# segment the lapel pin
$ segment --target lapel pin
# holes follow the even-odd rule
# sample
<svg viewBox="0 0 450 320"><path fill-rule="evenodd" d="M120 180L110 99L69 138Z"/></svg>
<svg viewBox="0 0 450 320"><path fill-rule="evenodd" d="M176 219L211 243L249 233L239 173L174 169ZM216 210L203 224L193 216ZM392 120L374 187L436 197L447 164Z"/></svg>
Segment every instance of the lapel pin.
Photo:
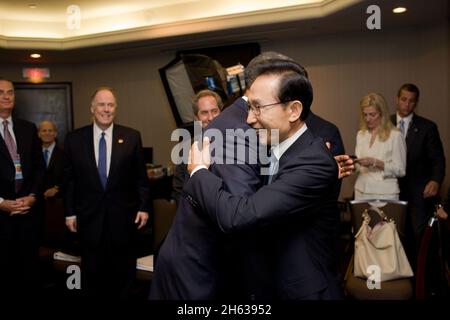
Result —
<svg viewBox="0 0 450 320"><path fill-rule="evenodd" d="M123 139L119 139L118 142L120 144L121 144L125 141Z"/></svg>

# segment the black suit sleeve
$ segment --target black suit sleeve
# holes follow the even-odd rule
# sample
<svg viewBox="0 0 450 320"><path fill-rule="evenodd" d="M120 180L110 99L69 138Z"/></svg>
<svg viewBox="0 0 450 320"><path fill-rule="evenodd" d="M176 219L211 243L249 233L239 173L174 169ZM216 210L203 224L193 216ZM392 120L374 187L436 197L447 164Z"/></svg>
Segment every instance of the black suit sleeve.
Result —
<svg viewBox="0 0 450 320"><path fill-rule="evenodd" d="M298 156L295 165L283 168L278 177L272 184L264 186L251 196L241 195L233 195L225 190L223 180L207 170L199 170L186 183L184 189L202 209L206 211L222 230L227 233L261 225L265 225L276 219L280 219L295 215L304 215L309 213L311 209L325 201L326 196L333 191L337 182L337 163L329 157L323 157L313 152L306 155Z"/></svg>
<svg viewBox="0 0 450 320"><path fill-rule="evenodd" d="M73 136L69 133L66 137L65 141L64 154L64 161L63 159L64 166L63 185L65 212L65 216L71 216L75 215L74 196L74 191L75 187L74 185L75 181L73 164L72 163L73 155L72 144Z"/></svg>
<svg viewBox="0 0 450 320"><path fill-rule="evenodd" d="M140 202L139 207L139 211L149 212L149 206L150 208L149 199L149 182L148 177L146 171L144 156L142 145L141 137L139 132L137 132L136 155L136 163L137 177L136 181L137 185L137 189L139 193L139 198Z"/></svg>
<svg viewBox="0 0 450 320"><path fill-rule="evenodd" d="M189 177L186 164L181 163L183 164L176 165L175 168L173 177L172 188L172 192L171 196L176 202L178 206L182 194L183 186L185 182Z"/></svg>
<svg viewBox="0 0 450 320"><path fill-rule="evenodd" d="M41 148L41 144L39 138L37 134L37 129L34 125L33 127L32 142L32 146L33 176L30 193L32 193L36 195L40 195L42 191L44 184L45 166Z"/></svg>
<svg viewBox="0 0 450 320"><path fill-rule="evenodd" d="M333 156L341 155L345 154L345 151L342 139L339 131L336 126L332 131L330 137L331 148L330 150Z"/></svg>
<svg viewBox="0 0 450 320"><path fill-rule="evenodd" d="M427 156L428 154L429 162L427 165L431 166L431 171L430 180L437 182L440 184L442 184L445 174L445 157L442 144L437 127L433 122L430 129L427 132L427 137L423 140L427 142L425 147Z"/></svg>

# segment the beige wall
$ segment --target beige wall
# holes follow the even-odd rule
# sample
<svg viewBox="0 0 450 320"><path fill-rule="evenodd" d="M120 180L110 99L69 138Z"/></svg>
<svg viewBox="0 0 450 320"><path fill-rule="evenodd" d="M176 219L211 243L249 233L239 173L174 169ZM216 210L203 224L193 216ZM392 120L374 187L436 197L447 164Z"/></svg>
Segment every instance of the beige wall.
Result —
<svg viewBox="0 0 450 320"><path fill-rule="evenodd" d="M315 97L313 107L314 112L335 123L340 128L348 154L354 152L356 134L358 126L358 104L361 97L370 91L375 91L383 94L389 103L391 111L395 109L394 98L398 87L405 82L412 82L418 85L421 90L421 98L418 113L436 122L439 128L447 158L447 169L449 165L450 125L449 102L449 39L448 24L433 27L398 30L394 32L368 31L364 33L326 36L262 42L262 50L275 50L289 55L307 67L315 90ZM155 163L166 164L170 159L170 133L176 126L157 70L174 58L174 53L165 52L145 56L99 62L64 65L51 65L52 81L70 81L73 85L74 119L75 128L89 123L89 103L90 95L94 88L100 85L109 85L117 90L119 98L118 122L136 128L142 132L144 146L153 146ZM0 75L21 82L21 69L24 65L0 65ZM344 182L343 195L351 194L351 178Z"/></svg>
<svg viewBox="0 0 450 320"><path fill-rule="evenodd" d="M447 168L450 168L450 119L449 78L450 64L448 24L426 28L418 28L388 32L378 32L368 31L363 34L338 35L304 39L295 39L263 44L262 50L273 50L287 54L305 66L309 72L314 89L313 111L333 122L339 127L348 153L354 153L356 134L358 127L358 107L360 98L371 91L379 92L385 97L393 113L395 109L395 97L398 88L405 82L415 83L421 91L420 104L416 110L418 114L435 121L438 126L446 155ZM351 196L354 179L348 179L344 182L341 195ZM448 173L444 186L445 192L450 182Z"/></svg>

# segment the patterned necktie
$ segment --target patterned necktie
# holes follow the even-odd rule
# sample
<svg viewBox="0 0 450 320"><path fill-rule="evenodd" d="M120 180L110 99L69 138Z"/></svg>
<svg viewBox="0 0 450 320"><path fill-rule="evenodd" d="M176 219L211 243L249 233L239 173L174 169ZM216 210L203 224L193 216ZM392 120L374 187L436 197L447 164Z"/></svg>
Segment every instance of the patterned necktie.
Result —
<svg viewBox="0 0 450 320"><path fill-rule="evenodd" d="M101 137L99 143L98 165L98 170L101 182L104 189L106 188L107 178L107 159L106 161L107 153L105 136L105 132L102 132Z"/></svg>
<svg viewBox="0 0 450 320"><path fill-rule="evenodd" d="M405 136L405 123L403 119L402 118L399 122L399 128L403 136L404 138Z"/></svg>
<svg viewBox="0 0 450 320"><path fill-rule="evenodd" d="M273 177L278 171L278 160L273 152L270 159L269 175L268 179L268 183L266 184L270 184L272 181Z"/></svg>
<svg viewBox="0 0 450 320"><path fill-rule="evenodd" d="M8 121L6 120L3 121L4 133L4 140L12 160L18 160L19 158L17 152L17 147L11 134L9 130L8 129Z"/></svg>
<svg viewBox="0 0 450 320"><path fill-rule="evenodd" d="M44 157L46 167L48 167L49 161L49 151L48 149L44 149L43 155Z"/></svg>

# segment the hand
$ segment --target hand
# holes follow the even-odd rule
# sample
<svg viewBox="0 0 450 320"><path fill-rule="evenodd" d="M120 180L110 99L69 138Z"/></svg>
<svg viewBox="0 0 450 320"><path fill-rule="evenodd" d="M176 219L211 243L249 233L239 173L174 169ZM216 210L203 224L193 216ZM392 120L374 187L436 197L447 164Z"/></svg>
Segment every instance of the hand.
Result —
<svg viewBox="0 0 450 320"><path fill-rule="evenodd" d="M50 188L45 191L44 193L44 197L45 199L52 198L58 193L59 189L55 186L55 187Z"/></svg>
<svg viewBox="0 0 450 320"><path fill-rule="evenodd" d="M77 218L75 217L71 218L67 218L65 219L65 223L67 227L71 232L76 233L77 231Z"/></svg>
<svg viewBox="0 0 450 320"><path fill-rule="evenodd" d="M448 214L444 209L441 204L437 206L436 214L437 218L442 220L446 220L448 218Z"/></svg>
<svg viewBox="0 0 450 320"><path fill-rule="evenodd" d="M33 196L24 196L26 197L17 198L16 200L16 204L17 202L18 206L15 211L11 211L11 215L18 214L25 214L29 212L29 210L34 204L36 200L37 199Z"/></svg>
<svg viewBox="0 0 450 320"><path fill-rule="evenodd" d="M148 220L149 216L147 212L139 211L136 216L135 223L135 224L139 223L138 227L136 228L140 229L145 226Z"/></svg>
<svg viewBox="0 0 450 320"><path fill-rule="evenodd" d="M433 197L437 195L440 187L439 183L438 183L434 181L429 181L425 187L424 191L423 192L423 197L426 198Z"/></svg>
<svg viewBox="0 0 450 320"><path fill-rule="evenodd" d="M376 159L371 157L360 157L362 158L358 158L357 162L362 166L367 167L375 167L376 165Z"/></svg>
<svg viewBox="0 0 450 320"><path fill-rule="evenodd" d="M10 215L17 214L21 213L24 208L22 202L18 202L17 200L5 200L1 203L0 204L0 210L10 213ZM26 209L28 210L30 208L25 208Z"/></svg>
<svg viewBox="0 0 450 320"><path fill-rule="evenodd" d="M354 162L354 160L348 155L338 155L334 157L338 164L339 170L338 174L338 178L341 179L351 175L353 170L355 169Z"/></svg>
<svg viewBox="0 0 450 320"><path fill-rule="evenodd" d="M204 137L203 140L203 147L201 151L199 150L197 141L192 144L189 154L188 171L190 175L194 169L201 165L203 165L207 167L205 168L209 168L211 162L210 155L210 141L208 137Z"/></svg>

